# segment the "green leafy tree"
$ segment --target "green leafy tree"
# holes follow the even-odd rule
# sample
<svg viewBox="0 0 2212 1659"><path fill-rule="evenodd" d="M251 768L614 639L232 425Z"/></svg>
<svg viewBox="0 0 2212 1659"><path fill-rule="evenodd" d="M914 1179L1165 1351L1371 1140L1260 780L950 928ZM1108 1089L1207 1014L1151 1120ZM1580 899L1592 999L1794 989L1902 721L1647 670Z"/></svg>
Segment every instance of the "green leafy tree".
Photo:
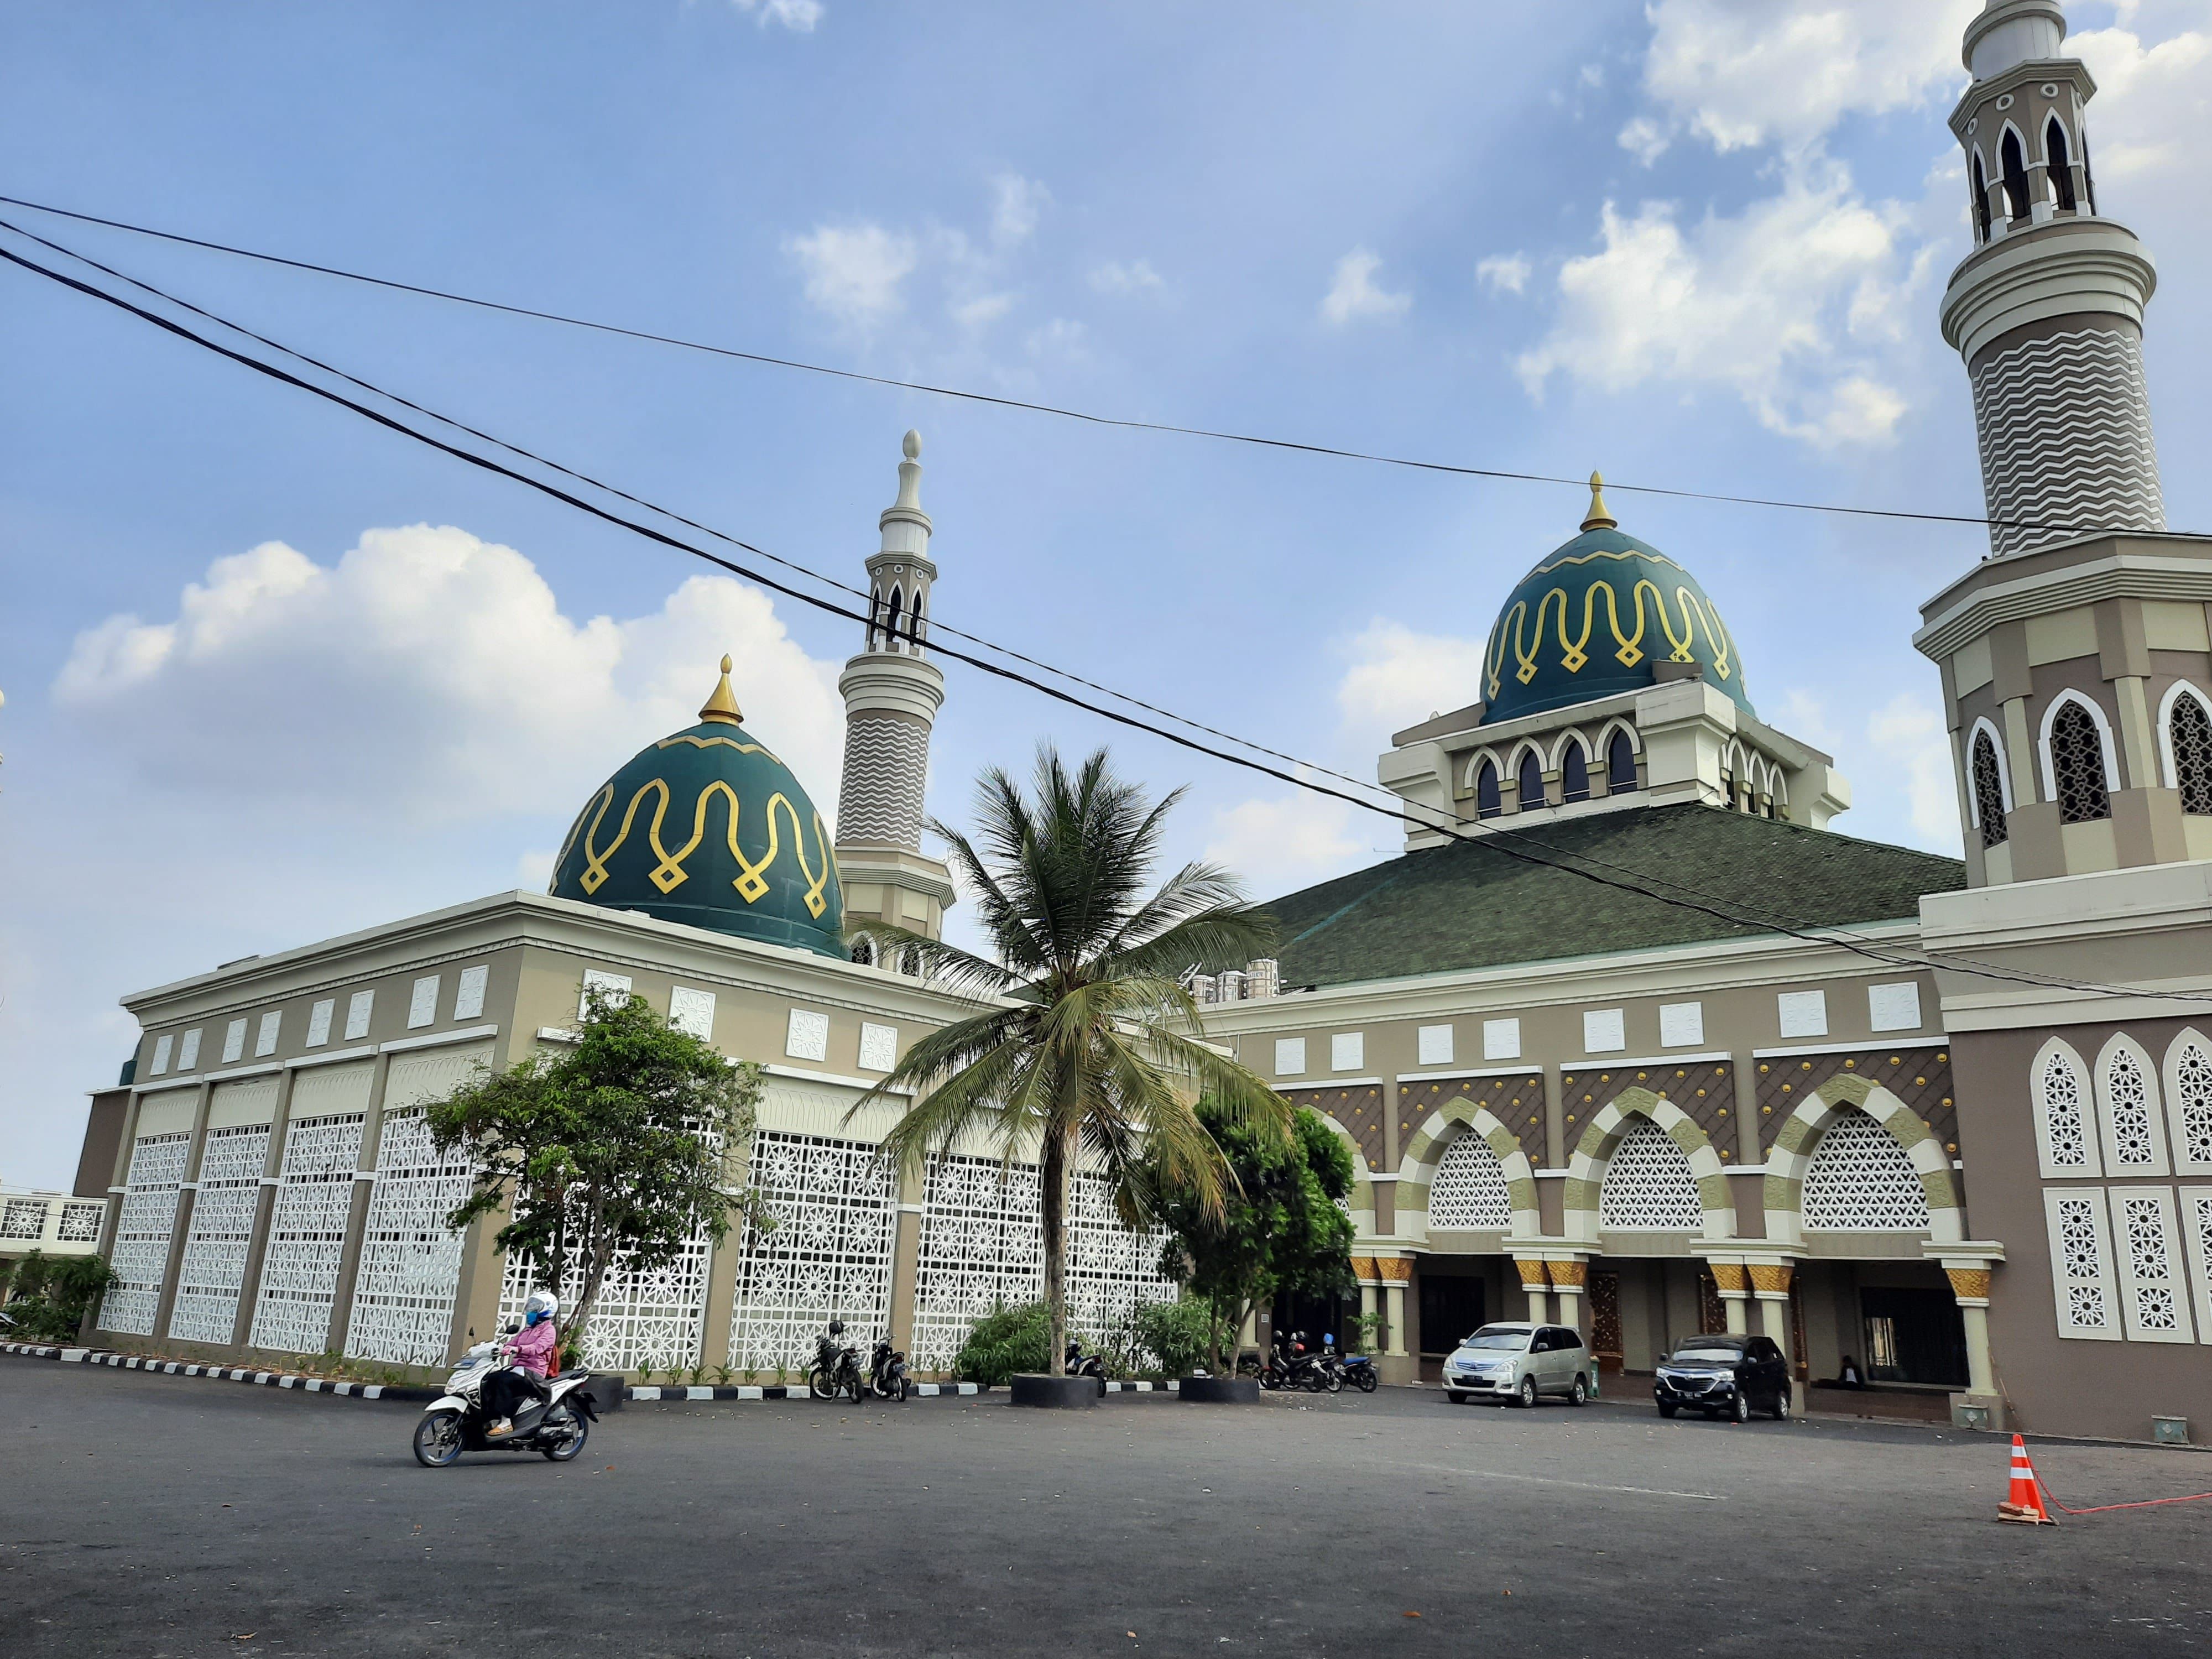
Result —
<svg viewBox="0 0 2212 1659"><path fill-rule="evenodd" d="M96 1255L49 1256L34 1249L18 1262L4 1284L8 1291L7 1313L14 1323L12 1333L18 1340L67 1342L76 1340L84 1322L113 1281L114 1275L106 1261Z"/></svg>
<svg viewBox="0 0 2212 1659"><path fill-rule="evenodd" d="M718 1243L750 1199L733 1187L728 1163L749 1146L763 1073L752 1062L731 1063L708 1042L670 1025L634 994L592 992L573 1043L541 1048L506 1071L487 1073L425 1109L433 1139L442 1150L467 1145L478 1158L471 1194L447 1219L458 1229L484 1215L509 1212L495 1243L527 1258L544 1283L561 1290L566 1345L580 1346L608 1271L620 1253L631 1270L647 1273L674 1260L702 1226Z"/></svg>
<svg viewBox="0 0 2212 1659"><path fill-rule="evenodd" d="M1162 1270L1212 1306L1214 1315L1211 1365L1218 1372L1224 1369L1223 1342L1235 1340L1246 1320L1282 1292L1324 1295L1352 1285L1349 1255L1353 1224L1337 1201L1349 1193L1353 1170L1351 1152L1320 1115L1305 1108L1296 1110L1288 1138L1256 1134L1209 1099L1200 1103L1196 1115L1227 1157L1234 1178L1234 1191L1224 1204L1212 1204L1205 1193L1186 1193L1162 1172L1160 1212L1173 1235L1163 1252Z"/></svg>
<svg viewBox="0 0 2212 1659"><path fill-rule="evenodd" d="M1122 1220L1134 1225L1151 1220L1158 1183L1169 1181L1201 1209L1221 1205L1233 1183L1219 1148L1193 1109L1201 1091L1218 1101L1218 1117L1261 1139L1281 1135L1288 1109L1262 1079L1203 1041L1199 1011L1179 976L1197 963L1261 955L1273 935L1273 921L1244 903L1234 878L1210 864L1188 864L1148 895L1166 817L1182 793L1176 790L1155 805L1113 775L1103 749L1071 772L1048 744L1040 749L1032 796L997 768L979 780L975 837L934 822L999 958L994 961L895 927L860 926L886 952L911 951L930 979L991 1005L923 1038L860 1105L898 1088L918 1097L884 1139L883 1155L911 1173L965 1133L980 1133L1009 1165L1032 1146L1039 1156L1048 1369L1055 1369L1067 1335L1065 1227L1071 1174L1085 1158L1111 1182Z"/></svg>

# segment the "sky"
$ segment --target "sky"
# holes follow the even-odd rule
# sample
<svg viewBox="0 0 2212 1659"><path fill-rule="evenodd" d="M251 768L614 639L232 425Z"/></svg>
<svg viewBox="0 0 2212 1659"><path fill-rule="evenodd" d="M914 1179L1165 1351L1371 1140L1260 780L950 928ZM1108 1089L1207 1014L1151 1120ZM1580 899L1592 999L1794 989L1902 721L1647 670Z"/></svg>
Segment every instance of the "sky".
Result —
<svg viewBox="0 0 2212 1659"><path fill-rule="evenodd" d="M1977 0L1593 0L1574 4L898 6L842 0L637 0L623 5L85 7L27 0L0 17L0 193L413 282L814 363L1122 416L1502 470L1862 506L1974 514L1981 501L1965 375L1936 326L1942 287L1967 245L1964 178L1944 118L1964 82L1957 43ZM637 747L689 722L727 650L747 720L832 811L842 727L835 679L858 630L436 453L13 267L0 270L0 1180L66 1182L91 1089L112 1083L136 1036L118 997L222 963L515 886L540 888L576 806ZM812 568L858 581L908 427L920 428L939 569L933 617L1323 767L1369 777L1391 730L1476 699L1474 662L1503 594L1580 520L1584 493L1103 427L588 334L2 209L0 216L433 407ZM1686 564L1729 614L1761 715L1836 756L1856 794L1840 831L1955 853L1960 838L1935 670L1910 647L1919 605L1987 550L1978 531L1613 492L1621 526ZM2212 531L2212 236L2185 161L2212 105L2212 0L2075 1L2074 44L2100 83L2089 125L2101 206L2141 234L2161 266L2146 354L2172 526ZM928 805L959 822L981 769L1110 744L1120 769L1156 791L1185 786L1169 854L1224 861L1263 899L1395 853L1395 825L950 665Z"/></svg>

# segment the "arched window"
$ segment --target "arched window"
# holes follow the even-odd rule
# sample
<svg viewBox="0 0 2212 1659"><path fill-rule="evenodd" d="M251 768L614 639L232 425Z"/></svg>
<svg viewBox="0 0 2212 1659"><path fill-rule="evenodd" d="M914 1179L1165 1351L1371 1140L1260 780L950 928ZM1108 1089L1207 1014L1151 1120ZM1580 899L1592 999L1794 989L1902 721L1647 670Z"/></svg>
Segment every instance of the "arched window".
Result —
<svg viewBox="0 0 2212 1659"><path fill-rule="evenodd" d="M872 652L881 648L882 628L885 610L884 600L880 594L872 594L866 641L867 649Z"/></svg>
<svg viewBox="0 0 2212 1659"><path fill-rule="evenodd" d="M2114 1042L2103 1058L2099 1091L2103 1121L2106 1176L2164 1174L2166 1164L2157 1120L2158 1106L2148 1063L2125 1042Z"/></svg>
<svg viewBox="0 0 2212 1659"><path fill-rule="evenodd" d="M2100 731L2089 711L2078 702L2069 700L2058 708L2049 727L2049 758L2056 793L2061 806L2061 823L2075 823L2109 818L2111 815Z"/></svg>
<svg viewBox="0 0 2212 1659"><path fill-rule="evenodd" d="M2061 1043L2053 1042L2036 1063L2032 1083L2044 1173L2051 1176L2096 1176L2101 1172L2090 1129L2085 1075L2071 1052Z"/></svg>
<svg viewBox="0 0 2212 1659"><path fill-rule="evenodd" d="M1841 1112L1830 1124L1809 1160L1802 1185L1802 1222L1807 1231L1924 1231L1931 1224L1925 1188L1904 1148L1868 1113L1854 1109Z"/></svg>
<svg viewBox="0 0 2212 1659"><path fill-rule="evenodd" d="M1512 1225L1507 1183L1497 1156L1480 1134L1468 1130L1455 1139L1440 1160L1431 1184L1428 1205L1429 1228L1506 1232Z"/></svg>
<svg viewBox="0 0 2212 1659"><path fill-rule="evenodd" d="M1994 741L1987 729L1976 732L1971 750L1972 786L1981 842L1985 849L2005 843L2008 836L2001 770Z"/></svg>
<svg viewBox="0 0 2212 1659"><path fill-rule="evenodd" d="M1600 1218L1601 1226L1617 1231L1697 1231L1703 1228L1703 1208L1696 1178L1681 1148L1654 1121L1639 1115L1616 1146L1600 1188Z"/></svg>
<svg viewBox="0 0 2212 1659"><path fill-rule="evenodd" d="M1485 819L1497 817L1502 811L1500 784L1497 769L1490 760L1485 759L1479 769L1476 787L1476 797L1478 817Z"/></svg>
<svg viewBox="0 0 2212 1659"><path fill-rule="evenodd" d="M2090 156L2087 139L2085 132L2083 139L2081 165L2083 183L2087 202L2088 211L2094 216L2097 211L2093 166Z"/></svg>
<svg viewBox="0 0 2212 1659"><path fill-rule="evenodd" d="M2178 1174L2199 1174L2212 1170L2212 1048L2194 1030L2183 1032L2175 1041L2167 1060L2168 1110Z"/></svg>
<svg viewBox="0 0 2212 1659"><path fill-rule="evenodd" d="M908 946L902 954L899 970L903 975L912 977L921 977L922 971L921 956L917 947Z"/></svg>
<svg viewBox="0 0 2212 1659"><path fill-rule="evenodd" d="M875 966L877 956L874 942L870 939L863 937L854 940L850 950L850 960L856 964Z"/></svg>
<svg viewBox="0 0 2212 1659"><path fill-rule="evenodd" d="M926 636L925 594L918 588L914 597L908 627L908 638L918 652Z"/></svg>
<svg viewBox="0 0 2212 1659"><path fill-rule="evenodd" d="M1589 781L1587 762L1580 739L1569 738L1563 757L1562 775L1563 802L1575 802L1589 799Z"/></svg>
<svg viewBox="0 0 2212 1659"><path fill-rule="evenodd" d="M1517 781L1519 811L1528 811L1547 805L1541 765L1534 749L1523 751L1518 769Z"/></svg>
<svg viewBox="0 0 2212 1659"><path fill-rule="evenodd" d="M2053 185L2057 205L2060 210L2071 212L2076 209L2076 198L2070 165L2069 149L2063 125L2054 114L2047 120L2045 132L2045 155L2049 176Z"/></svg>
<svg viewBox="0 0 2212 1659"><path fill-rule="evenodd" d="M2029 185L2021 140L2017 131L2008 127L2002 137L2000 154L2002 184L2008 199L2009 217L2015 222L2027 218L2031 212Z"/></svg>
<svg viewBox="0 0 2212 1659"><path fill-rule="evenodd" d="M1991 222L1987 181L1980 155L1977 149L1972 161L1972 203L1973 220L1978 241L1987 243L1991 232Z"/></svg>
<svg viewBox="0 0 2212 1659"><path fill-rule="evenodd" d="M1632 791L1638 787L1634 750L1627 733L1616 728L1607 745L1607 763L1608 793L1617 793Z"/></svg>
<svg viewBox="0 0 2212 1659"><path fill-rule="evenodd" d="M2201 701L2185 692L2174 698L2168 719L2168 732L2176 786L2179 791L2184 813L2212 816L2212 721Z"/></svg>
<svg viewBox="0 0 2212 1659"><path fill-rule="evenodd" d="M885 649L896 651L900 647L900 638L903 618L903 605L901 589L895 586L891 592L888 604Z"/></svg>

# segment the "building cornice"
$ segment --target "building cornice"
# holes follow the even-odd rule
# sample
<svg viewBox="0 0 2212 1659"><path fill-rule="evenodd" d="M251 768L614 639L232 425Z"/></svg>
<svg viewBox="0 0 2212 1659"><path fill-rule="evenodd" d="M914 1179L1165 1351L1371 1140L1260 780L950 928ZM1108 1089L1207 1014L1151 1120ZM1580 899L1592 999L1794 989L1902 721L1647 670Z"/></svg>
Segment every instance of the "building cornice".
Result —
<svg viewBox="0 0 2212 1659"><path fill-rule="evenodd" d="M1976 568L1922 607L1926 622L1911 640L1923 654L1940 661L2002 623L2120 597L2200 603L2212 601L2212 538L2177 533L2128 531L2121 535L2083 538L2079 546L2110 541L2116 550L2103 556L2052 568L2049 557L2057 549L2045 545L2014 556L2038 562L2039 568L2008 579L2004 573L2008 561L1990 560ZM2118 550L2121 543L2173 548L2172 554Z"/></svg>

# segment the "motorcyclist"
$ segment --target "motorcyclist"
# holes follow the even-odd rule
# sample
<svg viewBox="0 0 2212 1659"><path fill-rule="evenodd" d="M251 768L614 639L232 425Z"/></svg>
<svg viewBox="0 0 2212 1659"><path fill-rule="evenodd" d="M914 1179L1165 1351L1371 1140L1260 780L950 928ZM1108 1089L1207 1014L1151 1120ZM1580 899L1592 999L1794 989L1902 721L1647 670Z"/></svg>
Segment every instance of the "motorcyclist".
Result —
<svg viewBox="0 0 2212 1659"><path fill-rule="evenodd" d="M502 1345L512 1364L490 1371L484 1379L479 1392L483 1409L492 1420L485 1431L487 1439L502 1438L514 1431L513 1414L531 1401L544 1396L543 1381L551 1374L557 1359L559 1343L556 1319L559 1310L558 1299L548 1290L534 1290L526 1301L523 1327Z"/></svg>

